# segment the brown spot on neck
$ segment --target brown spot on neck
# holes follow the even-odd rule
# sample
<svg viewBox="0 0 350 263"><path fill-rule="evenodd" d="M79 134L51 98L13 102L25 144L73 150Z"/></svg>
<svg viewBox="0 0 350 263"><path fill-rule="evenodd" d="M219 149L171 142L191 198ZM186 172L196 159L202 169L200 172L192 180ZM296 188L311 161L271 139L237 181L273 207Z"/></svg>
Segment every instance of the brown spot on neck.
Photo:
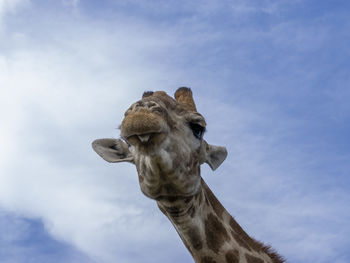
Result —
<svg viewBox="0 0 350 263"><path fill-rule="evenodd" d="M194 226L189 229L187 234L190 240L189 239L190 243L189 246L195 248L193 249L198 250L202 249L203 245L201 239L202 239L199 232L199 228L196 226Z"/></svg>
<svg viewBox="0 0 350 263"><path fill-rule="evenodd" d="M228 252L227 252L225 256L226 262L229 263L239 263L239 251L237 250L232 250Z"/></svg>
<svg viewBox="0 0 350 263"><path fill-rule="evenodd" d="M238 234L233 231L231 231L232 236L234 240L238 243L239 246L244 248L248 250L249 251L251 251L251 249L247 242L238 235Z"/></svg>
<svg viewBox="0 0 350 263"><path fill-rule="evenodd" d="M209 256L206 256L202 258L200 262L201 263L217 263L213 258Z"/></svg>
<svg viewBox="0 0 350 263"><path fill-rule="evenodd" d="M205 234L208 248L212 250L214 253L218 253L220 249L225 242L230 240L230 238L222 222L221 223L217 217L217 216L214 215L209 213L208 218L205 222Z"/></svg>
<svg viewBox="0 0 350 263"><path fill-rule="evenodd" d="M245 255L247 262L248 263L264 263L264 260L261 259L254 256L252 256L247 254Z"/></svg>

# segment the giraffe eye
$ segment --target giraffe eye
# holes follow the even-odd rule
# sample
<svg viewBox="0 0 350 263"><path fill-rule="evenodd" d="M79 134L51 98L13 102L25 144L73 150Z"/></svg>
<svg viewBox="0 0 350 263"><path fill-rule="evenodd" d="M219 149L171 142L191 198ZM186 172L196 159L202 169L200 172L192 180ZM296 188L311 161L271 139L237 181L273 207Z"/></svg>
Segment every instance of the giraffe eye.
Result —
<svg viewBox="0 0 350 263"><path fill-rule="evenodd" d="M199 124L197 123L189 123L189 125L192 131L194 136L198 139L202 139L201 138L204 132L205 128Z"/></svg>

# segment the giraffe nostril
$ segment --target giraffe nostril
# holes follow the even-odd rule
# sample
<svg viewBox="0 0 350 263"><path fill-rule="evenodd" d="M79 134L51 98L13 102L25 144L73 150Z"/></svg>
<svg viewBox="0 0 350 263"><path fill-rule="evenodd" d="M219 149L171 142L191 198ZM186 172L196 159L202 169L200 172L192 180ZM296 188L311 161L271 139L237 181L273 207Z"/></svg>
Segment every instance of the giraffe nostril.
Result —
<svg viewBox="0 0 350 263"><path fill-rule="evenodd" d="M152 112L157 113L163 113L164 111L161 107L157 106L156 106L152 108L151 107Z"/></svg>
<svg viewBox="0 0 350 263"><path fill-rule="evenodd" d="M137 101L125 112L125 116L126 116L132 112L136 112L140 110L149 110L150 112L161 113L164 111L161 107L160 105L153 101Z"/></svg>
<svg viewBox="0 0 350 263"><path fill-rule="evenodd" d="M152 101L150 101L146 103L146 106L150 108L158 105L154 102Z"/></svg>
<svg viewBox="0 0 350 263"><path fill-rule="evenodd" d="M137 110L141 108L145 107L145 105L142 101L138 101L135 105L135 110Z"/></svg>
<svg viewBox="0 0 350 263"><path fill-rule="evenodd" d="M145 102L145 107L146 107L152 111L150 112L161 113L163 112L163 110L160 105L153 101L147 101L149 102Z"/></svg>

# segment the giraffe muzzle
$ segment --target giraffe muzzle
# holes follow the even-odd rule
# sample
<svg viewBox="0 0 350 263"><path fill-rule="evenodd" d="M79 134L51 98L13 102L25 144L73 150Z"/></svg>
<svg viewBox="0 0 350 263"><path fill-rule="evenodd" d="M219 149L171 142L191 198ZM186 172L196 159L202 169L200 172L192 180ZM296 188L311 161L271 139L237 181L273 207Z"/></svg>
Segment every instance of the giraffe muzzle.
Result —
<svg viewBox="0 0 350 263"><path fill-rule="evenodd" d="M147 110L141 110L129 113L124 119L121 126L121 136L125 139L132 144L138 144L136 143L146 144L153 140L153 138L160 134L166 133L167 129L166 123L161 116Z"/></svg>

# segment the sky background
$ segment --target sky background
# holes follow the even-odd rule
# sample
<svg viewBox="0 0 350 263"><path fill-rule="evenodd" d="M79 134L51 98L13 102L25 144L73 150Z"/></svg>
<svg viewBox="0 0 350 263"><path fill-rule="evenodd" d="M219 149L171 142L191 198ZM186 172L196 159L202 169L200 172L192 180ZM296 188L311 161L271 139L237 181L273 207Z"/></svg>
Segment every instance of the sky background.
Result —
<svg viewBox="0 0 350 263"><path fill-rule="evenodd" d="M226 208L250 235L271 245L290 262L350 263L350 48L350 1L303 0L279 1L257 0L168 1L154 0L95 1L89 0L0 0L0 263L80 263L193 262L173 227L157 208L155 202L142 195L138 184L136 170L131 164L108 164L91 149L91 142L96 138L119 137L118 127L128 106L139 99L145 90L165 90L171 96L180 85L192 88L199 112L206 117L208 128L205 138L210 144L227 146L229 156L219 169L213 172L205 165L202 169L202 176Z"/></svg>

